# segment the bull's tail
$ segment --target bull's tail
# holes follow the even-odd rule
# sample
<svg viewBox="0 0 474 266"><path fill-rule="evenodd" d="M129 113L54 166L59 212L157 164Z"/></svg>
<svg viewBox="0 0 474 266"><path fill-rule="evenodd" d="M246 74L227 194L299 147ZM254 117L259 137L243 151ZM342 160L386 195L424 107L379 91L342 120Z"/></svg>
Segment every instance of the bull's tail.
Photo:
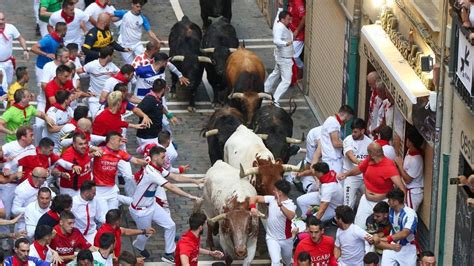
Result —
<svg viewBox="0 0 474 266"><path fill-rule="evenodd" d="M290 116L292 116L296 110L297 109L297 105L294 99L295 98L290 98L289 101L290 108L289 113Z"/></svg>

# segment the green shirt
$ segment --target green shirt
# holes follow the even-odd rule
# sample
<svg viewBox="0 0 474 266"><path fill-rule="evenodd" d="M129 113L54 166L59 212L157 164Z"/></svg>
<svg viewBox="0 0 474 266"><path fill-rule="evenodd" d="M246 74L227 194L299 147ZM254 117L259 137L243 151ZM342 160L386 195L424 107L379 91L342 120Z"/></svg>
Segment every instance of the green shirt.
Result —
<svg viewBox="0 0 474 266"><path fill-rule="evenodd" d="M14 106L12 106L5 111L0 118L6 122L6 127L11 131L15 132L20 126L29 125L31 118L37 114L37 109L33 106L29 105L24 111ZM16 134L7 134L5 139L6 143L16 140Z"/></svg>
<svg viewBox="0 0 474 266"><path fill-rule="evenodd" d="M61 9L62 4L63 0L40 0L40 9L43 7L46 8L47 12L51 12L52 13L57 11ZM41 16L40 14L39 19L42 21L48 23L49 21L49 16ZM39 10L38 10L39 13L41 11Z"/></svg>

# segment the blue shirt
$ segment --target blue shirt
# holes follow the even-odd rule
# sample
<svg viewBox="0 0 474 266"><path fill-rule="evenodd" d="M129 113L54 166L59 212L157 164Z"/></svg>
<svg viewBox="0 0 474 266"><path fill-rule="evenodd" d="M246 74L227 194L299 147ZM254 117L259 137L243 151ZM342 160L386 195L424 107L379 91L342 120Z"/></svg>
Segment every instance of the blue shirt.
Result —
<svg viewBox="0 0 474 266"><path fill-rule="evenodd" d="M391 233L392 235L401 231L405 229L409 229L410 233L407 238L398 241L401 246L404 246L411 243L415 238L416 231L418 222L417 214L414 210L404 205L404 208L400 210L397 214L393 208L389 208L389 220L392 226Z"/></svg>
<svg viewBox="0 0 474 266"><path fill-rule="evenodd" d="M146 66L141 66L137 68L135 72L137 80L136 85L136 96L140 97L144 97L147 93L149 93L152 87L155 80L158 79L165 79L165 68L161 69L157 72L156 73L152 65L148 65Z"/></svg>
<svg viewBox="0 0 474 266"><path fill-rule="evenodd" d="M50 34L48 34L37 43L39 44L41 51L42 51L48 54L54 54L61 43L52 38ZM43 55L38 55L37 58L36 62L36 66L41 69L43 69L44 65L49 62L53 60Z"/></svg>

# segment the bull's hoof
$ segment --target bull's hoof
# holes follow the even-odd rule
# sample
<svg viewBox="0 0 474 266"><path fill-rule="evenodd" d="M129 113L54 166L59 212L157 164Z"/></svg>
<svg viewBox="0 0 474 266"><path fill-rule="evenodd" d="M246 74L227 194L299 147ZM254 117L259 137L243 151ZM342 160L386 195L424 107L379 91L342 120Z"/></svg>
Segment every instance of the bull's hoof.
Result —
<svg viewBox="0 0 474 266"><path fill-rule="evenodd" d="M196 112L196 108L192 106L188 106L187 109L188 112L192 113Z"/></svg>

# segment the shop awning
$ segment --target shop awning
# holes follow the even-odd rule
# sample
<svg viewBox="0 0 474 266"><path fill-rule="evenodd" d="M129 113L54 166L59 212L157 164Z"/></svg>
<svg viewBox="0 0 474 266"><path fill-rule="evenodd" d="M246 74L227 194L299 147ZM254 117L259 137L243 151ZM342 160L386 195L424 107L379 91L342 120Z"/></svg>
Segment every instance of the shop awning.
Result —
<svg viewBox="0 0 474 266"><path fill-rule="evenodd" d="M429 91L409 64L398 50L380 25L375 24L362 26L361 33L360 54L366 57L369 62L374 66L379 75L385 83L395 102L407 121L412 124L412 113L413 105L417 104L417 98L422 97L429 96Z"/></svg>

